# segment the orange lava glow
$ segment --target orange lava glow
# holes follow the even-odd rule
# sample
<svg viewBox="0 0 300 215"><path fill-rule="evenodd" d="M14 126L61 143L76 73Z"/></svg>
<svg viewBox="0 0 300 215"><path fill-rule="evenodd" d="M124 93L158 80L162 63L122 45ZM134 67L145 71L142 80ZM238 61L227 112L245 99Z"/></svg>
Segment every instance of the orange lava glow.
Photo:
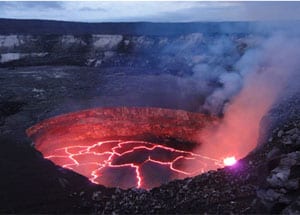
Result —
<svg viewBox="0 0 300 215"><path fill-rule="evenodd" d="M155 108L99 108L63 115L46 120L28 129L27 134L34 140L35 148L41 152L45 158L50 160L57 165L67 168L87 177L91 182L111 187L120 187L124 189L134 187L148 189L158 186L171 180L189 177L213 169L223 166L223 161L192 152L192 148L187 146L185 141L194 141L192 134L198 132L209 123L215 123L217 119L206 115L186 112L184 111ZM163 140L170 137L182 140L176 143L171 141L166 142ZM141 137L149 137L149 132L156 137L160 137L160 139L149 140ZM197 147L200 143L194 143Z"/></svg>

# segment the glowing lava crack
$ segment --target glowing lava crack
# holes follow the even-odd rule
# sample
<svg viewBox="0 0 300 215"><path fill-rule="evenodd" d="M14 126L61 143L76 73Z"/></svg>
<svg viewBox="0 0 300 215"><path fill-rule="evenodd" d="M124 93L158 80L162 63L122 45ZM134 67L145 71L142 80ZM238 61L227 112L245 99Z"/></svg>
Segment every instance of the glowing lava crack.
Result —
<svg viewBox="0 0 300 215"><path fill-rule="evenodd" d="M147 188L156 186L171 179L182 178L204 171L203 167L208 165L209 162L218 165L218 160L211 159L203 156L192 153L142 141L110 141L103 141L90 146L74 146L57 149L50 155L44 157L53 161L53 162L66 168L69 168L84 175L88 176L92 182L113 186L128 187L140 187ZM191 160L197 162L201 169L191 169L187 170L180 164ZM149 175L152 179L146 179L143 175ZM163 174L163 171L157 172L160 169L166 169ZM129 178L135 178L135 180L127 181ZM105 150L109 146L110 150ZM124 178L127 173L128 177ZM143 181L147 180L147 184ZM162 166L157 168L157 165Z"/></svg>
<svg viewBox="0 0 300 215"><path fill-rule="evenodd" d="M92 182L106 186L126 188L135 187L149 189L171 180L192 176L223 165L221 161L198 154L192 152L192 148L198 144L193 134L200 131L206 126L217 121L216 119L202 114L192 113L179 110L172 110L156 108L101 108L81 111L56 117L44 121L27 130L28 135L34 140L36 149L42 152L43 156L58 165L72 170L89 178Z"/></svg>

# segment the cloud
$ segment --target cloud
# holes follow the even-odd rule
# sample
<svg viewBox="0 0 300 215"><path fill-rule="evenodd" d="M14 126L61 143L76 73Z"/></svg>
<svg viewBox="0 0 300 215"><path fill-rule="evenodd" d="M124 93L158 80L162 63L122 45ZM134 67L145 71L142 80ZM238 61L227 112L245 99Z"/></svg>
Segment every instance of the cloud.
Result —
<svg viewBox="0 0 300 215"><path fill-rule="evenodd" d="M79 11L88 12L94 11L93 12L95 11L98 12L107 12L107 9L98 7L94 8L86 7L82 7L84 8L79 9Z"/></svg>
<svg viewBox="0 0 300 215"><path fill-rule="evenodd" d="M272 21L287 20L300 20L300 2L284 2L280 1L282 2L241 2L241 5L240 5L243 17L248 20L262 20L269 21L274 20Z"/></svg>
<svg viewBox="0 0 300 215"><path fill-rule="evenodd" d="M1 2L0 5L0 9L18 10L29 9L27 10L38 9L53 9L60 10L64 9L63 7L63 3L61 2L49 2L43 1L45 2L39 1L34 1L36 2L30 1L31 2L21 1L19 2Z"/></svg>
<svg viewBox="0 0 300 215"><path fill-rule="evenodd" d="M202 2L150 2L128 1L130 2L102 1L93 2L83 1L73 2L67 1L54 2L50 1L28 2L0 2L0 18L7 18L34 19L47 19L54 20L98 22L111 21L121 22L124 21L141 21L164 22L178 22L201 21L228 21L281 20L300 20L300 2Z"/></svg>
<svg viewBox="0 0 300 215"><path fill-rule="evenodd" d="M185 22L202 21L263 21L296 20L300 20L300 2L207 2L204 4L201 2L195 2L195 4L190 7L167 12L158 14L156 16L148 17L142 17L145 19L152 19L156 21L164 20L165 21Z"/></svg>

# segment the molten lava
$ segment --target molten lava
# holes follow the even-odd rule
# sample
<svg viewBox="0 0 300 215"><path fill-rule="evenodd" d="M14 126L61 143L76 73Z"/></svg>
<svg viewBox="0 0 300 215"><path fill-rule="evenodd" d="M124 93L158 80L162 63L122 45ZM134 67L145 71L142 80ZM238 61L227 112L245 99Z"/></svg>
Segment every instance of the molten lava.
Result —
<svg viewBox="0 0 300 215"><path fill-rule="evenodd" d="M103 108L87 110L59 116L44 121L28 129L26 134L33 139L36 149L42 152L43 156L58 165L72 170L89 178L92 182L106 186L126 188L135 187L149 189L171 180L195 175L208 170L223 166L222 161L191 152L193 148L199 145L194 134L210 124L216 123L217 119L206 115L178 110L172 110L156 108L123 108Z"/></svg>
<svg viewBox="0 0 300 215"><path fill-rule="evenodd" d="M235 164L236 164L237 160L236 161L235 157L228 157L223 160L225 166L231 166Z"/></svg>

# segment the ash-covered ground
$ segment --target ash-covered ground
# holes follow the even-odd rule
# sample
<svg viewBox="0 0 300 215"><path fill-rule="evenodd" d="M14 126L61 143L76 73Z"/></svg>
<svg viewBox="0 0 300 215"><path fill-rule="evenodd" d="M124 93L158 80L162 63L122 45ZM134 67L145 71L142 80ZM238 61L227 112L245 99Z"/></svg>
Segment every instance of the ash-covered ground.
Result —
<svg viewBox="0 0 300 215"><path fill-rule="evenodd" d="M187 110L226 117L225 108L247 83L247 68L259 70L259 74L268 74L268 67L297 71L265 82L261 82L270 89L274 89L270 82L280 85L277 80L292 74L292 80L299 80L299 65L291 60L290 56L297 57L299 53L294 51L293 46L298 45L298 41L291 44L285 40L285 47L279 46L273 51L274 44L283 44L282 40L272 36L267 32L251 34L243 28L232 28L226 32L212 32L199 27L196 32L176 33L160 36L157 32L153 35L135 35L131 32L112 36L102 35L80 35L44 34L31 36L30 32L10 34L6 31L0 37L1 66L0 71L0 132L1 137L0 164L1 173L0 186L0 213L7 213L135 213L143 214L156 213L170 214L193 213L279 213L288 214L299 213L300 117L299 85L288 79L273 100L259 122L259 132L258 147L234 166L208 172L196 177L173 181L148 191L134 188L126 190L105 187L93 184L83 176L55 165L42 157L41 153L35 150L25 133L26 129L42 120L61 114L94 107L129 106L144 106ZM273 94L266 93L264 98L274 98ZM256 47L261 50L268 54L257 54ZM260 46L263 40L267 40L267 45ZM249 124L245 117L245 130ZM261 61L256 59L268 59Z"/></svg>

